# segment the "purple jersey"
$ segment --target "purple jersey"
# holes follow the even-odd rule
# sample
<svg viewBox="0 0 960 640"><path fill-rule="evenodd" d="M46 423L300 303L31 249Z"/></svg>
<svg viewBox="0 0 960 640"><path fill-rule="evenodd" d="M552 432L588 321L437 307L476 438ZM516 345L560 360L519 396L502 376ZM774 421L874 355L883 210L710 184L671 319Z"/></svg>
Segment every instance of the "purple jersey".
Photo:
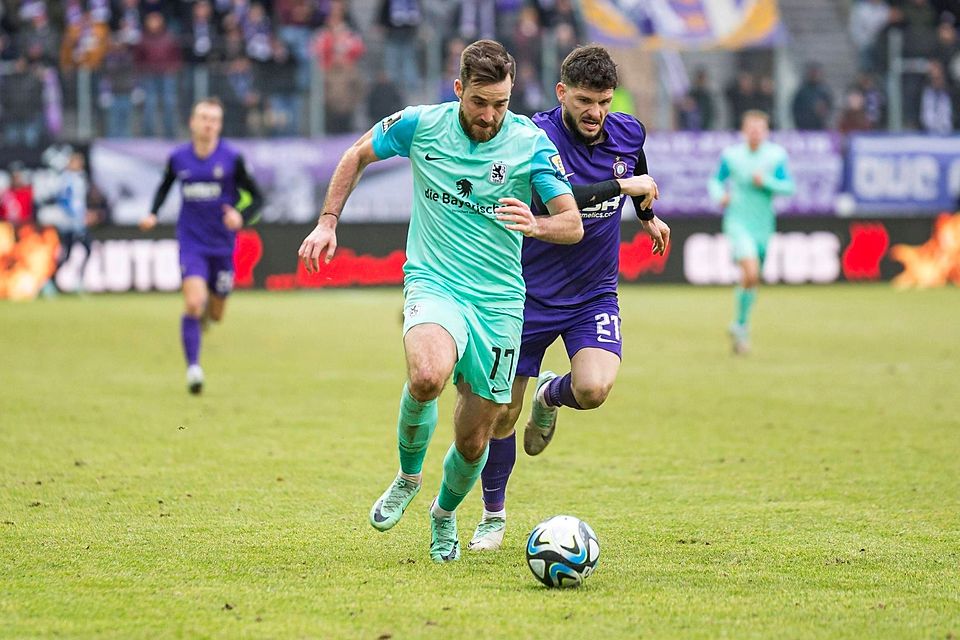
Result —
<svg viewBox="0 0 960 640"><path fill-rule="evenodd" d="M236 206L239 200L236 178L238 164L243 162L239 152L226 142L220 141L214 152L204 160L197 156L191 143L178 146L170 155L168 170L181 184L182 206L177 224L177 237L182 251L194 252L210 255L233 255L236 233L227 228L223 222L223 204Z"/></svg>
<svg viewBox="0 0 960 640"><path fill-rule="evenodd" d="M566 306L580 304L604 294L616 292L619 273L620 226L622 209L626 196L620 196L581 210L585 235L578 244L560 246L525 237L522 252L522 263L527 297L544 306ZM609 113L604 124L606 138L602 143L587 146L563 125L560 106L550 111L538 113L533 117L534 123L545 131L560 153L567 177L572 184L592 184L635 174L645 138L645 128L634 116L621 113Z"/></svg>

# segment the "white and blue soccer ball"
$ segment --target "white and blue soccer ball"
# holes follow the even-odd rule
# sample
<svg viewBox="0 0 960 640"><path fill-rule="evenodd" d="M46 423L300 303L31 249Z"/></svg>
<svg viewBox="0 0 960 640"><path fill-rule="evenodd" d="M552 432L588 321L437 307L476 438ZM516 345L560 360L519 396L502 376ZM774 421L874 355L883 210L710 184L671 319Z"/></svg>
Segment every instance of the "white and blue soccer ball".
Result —
<svg viewBox="0 0 960 640"><path fill-rule="evenodd" d="M589 525L576 517L565 515L558 515L541 522L532 531L526 544L526 558L531 571L538 580L548 587L575 587L580 585L596 568L600 552L599 540Z"/></svg>

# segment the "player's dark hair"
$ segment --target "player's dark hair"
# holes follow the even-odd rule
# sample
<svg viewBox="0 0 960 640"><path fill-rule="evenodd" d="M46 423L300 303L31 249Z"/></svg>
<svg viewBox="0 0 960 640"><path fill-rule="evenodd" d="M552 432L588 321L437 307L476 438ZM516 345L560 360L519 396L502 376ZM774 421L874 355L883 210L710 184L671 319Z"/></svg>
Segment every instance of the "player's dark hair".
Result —
<svg viewBox="0 0 960 640"><path fill-rule="evenodd" d="M466 47L461 54L460 71L460 83L465 87L471 84L478 85L484 85L498 83L510 77L511 85L516 76L516 64L514 59L499 42L491 40L479 40Z"/></svg>
<svg viewBox="0 0 960 640"><path fill-rule="evenodd" d="M190 113L193 114L200 105L207 105L219 107L224 112L224 107L223 103L219 97L215 96L208 96L208 97L197 100L193 105Z"/></svg>
<svg viewBox="0 0 960 640"><path fill-rule="evenodd" d="M596 91L601 91L617 88L619 83L616 65L605 48L597 45L576 47L565 59L561 66L561 74L560 81L566 85Z"/></svg>

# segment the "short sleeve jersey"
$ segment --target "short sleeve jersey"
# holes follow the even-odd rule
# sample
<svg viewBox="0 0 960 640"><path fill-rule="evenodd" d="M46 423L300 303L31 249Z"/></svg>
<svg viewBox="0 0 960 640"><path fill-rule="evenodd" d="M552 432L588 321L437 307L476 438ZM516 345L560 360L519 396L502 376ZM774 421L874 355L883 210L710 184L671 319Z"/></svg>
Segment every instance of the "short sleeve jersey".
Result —
<svg viewBox="0 0 960 640"><path fill-rule="evenodd" d="M585 233L581 242L571 245L556 245L529 238L524 239L522 260L528 298L544 306L571 306L580 304L602 295L616 293L618 284L621 214L627 196L619 195L606 201L581 210ZM635 175L646 134L644 126L631 115L613 112L608 115L604 123L605 139L597 144L589 146L577 138L564 126L560 106L552 110L535 114L532 121L545 131L558 148L569 180L575 184L590 184Z"/></svg>
<svg viewBox="0 0 960 640"><path fill-rule="evenodd" d="M532 184L545 202L560 195L572 193L554 143L526 117L507 112L500 131L492 140L478 144L466 135L460 123L458 102L409 107L384 119L373 128L373 150L381 160L396 155L409 157L413 169L414 199L407 241L407 261L404 267L406 285L423 280L477 306L521 310L526 292L521 269L522 234L506 229L493 213L500 197L512 197L530 203Z"/></svg>

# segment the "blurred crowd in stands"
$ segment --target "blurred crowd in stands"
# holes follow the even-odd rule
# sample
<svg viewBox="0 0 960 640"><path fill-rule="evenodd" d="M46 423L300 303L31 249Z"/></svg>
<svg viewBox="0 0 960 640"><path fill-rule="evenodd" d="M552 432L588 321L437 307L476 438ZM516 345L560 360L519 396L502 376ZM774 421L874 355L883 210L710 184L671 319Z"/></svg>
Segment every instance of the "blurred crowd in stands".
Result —
<svg viewBox="0 0 960 640"><path fill-rule="evenodd" d="M226 105L226 136L285 136L306 134L311 99L322 101L326 133L354 131L410 103L453 99L451 83L463 45L477 38L492 37L503 41L519 62L511 108L526 115L554 104L547 60L555 68L567 52L588 38L579 0L40 0L9 0L0 5L0 135L5 143L35 145L45 138L57 139L85 91L76 84L86 78L95 121L93 135L179 137L189 105L201 95L218 94ZM957 128L960 79L960 47L957 30L960 0L855 0L849 10L849 34L858 54L858 73L842 97L834 96L818 64L809 64L789 105L796 129L856 131L886 128L888 35L892 29L902 33L904 126L909 129L948 134ZM743 111L758 108L776 115L774 76L741 69L725 87L703 67L691 70L689 91L674 103L674 127L689 130L737 128ZM434 55L427 43L439 43Z"/></svg>
<svg viewBox="0 0 960 640"><path fill-rule="evenodd" d="M98 131L109 138L135 135L175 137L186 110L199 93L219 95L226 105L225 135L236 136L296 135L303 133L313 67L320 67L327 134L355 130L414 101L432 101L449 97L448 81L427 87L425 32L440 40L447 59L435 61L438 75L455 68L464 44L482 37L496 37L507 44L520 62L515 107L532 112L546 105L538 74L546 41L560 59L585 36L578 0L355 0L250 0L11 0L0 7L0 121L5 142L34 145L44 136L56 137L63 125L65 106L77 94L78 68L89 72L99 123ZM375 5L372 23L361 34L351 10L355 4ZM370 43L376 43L376 60L370 60Z"/></svg>

